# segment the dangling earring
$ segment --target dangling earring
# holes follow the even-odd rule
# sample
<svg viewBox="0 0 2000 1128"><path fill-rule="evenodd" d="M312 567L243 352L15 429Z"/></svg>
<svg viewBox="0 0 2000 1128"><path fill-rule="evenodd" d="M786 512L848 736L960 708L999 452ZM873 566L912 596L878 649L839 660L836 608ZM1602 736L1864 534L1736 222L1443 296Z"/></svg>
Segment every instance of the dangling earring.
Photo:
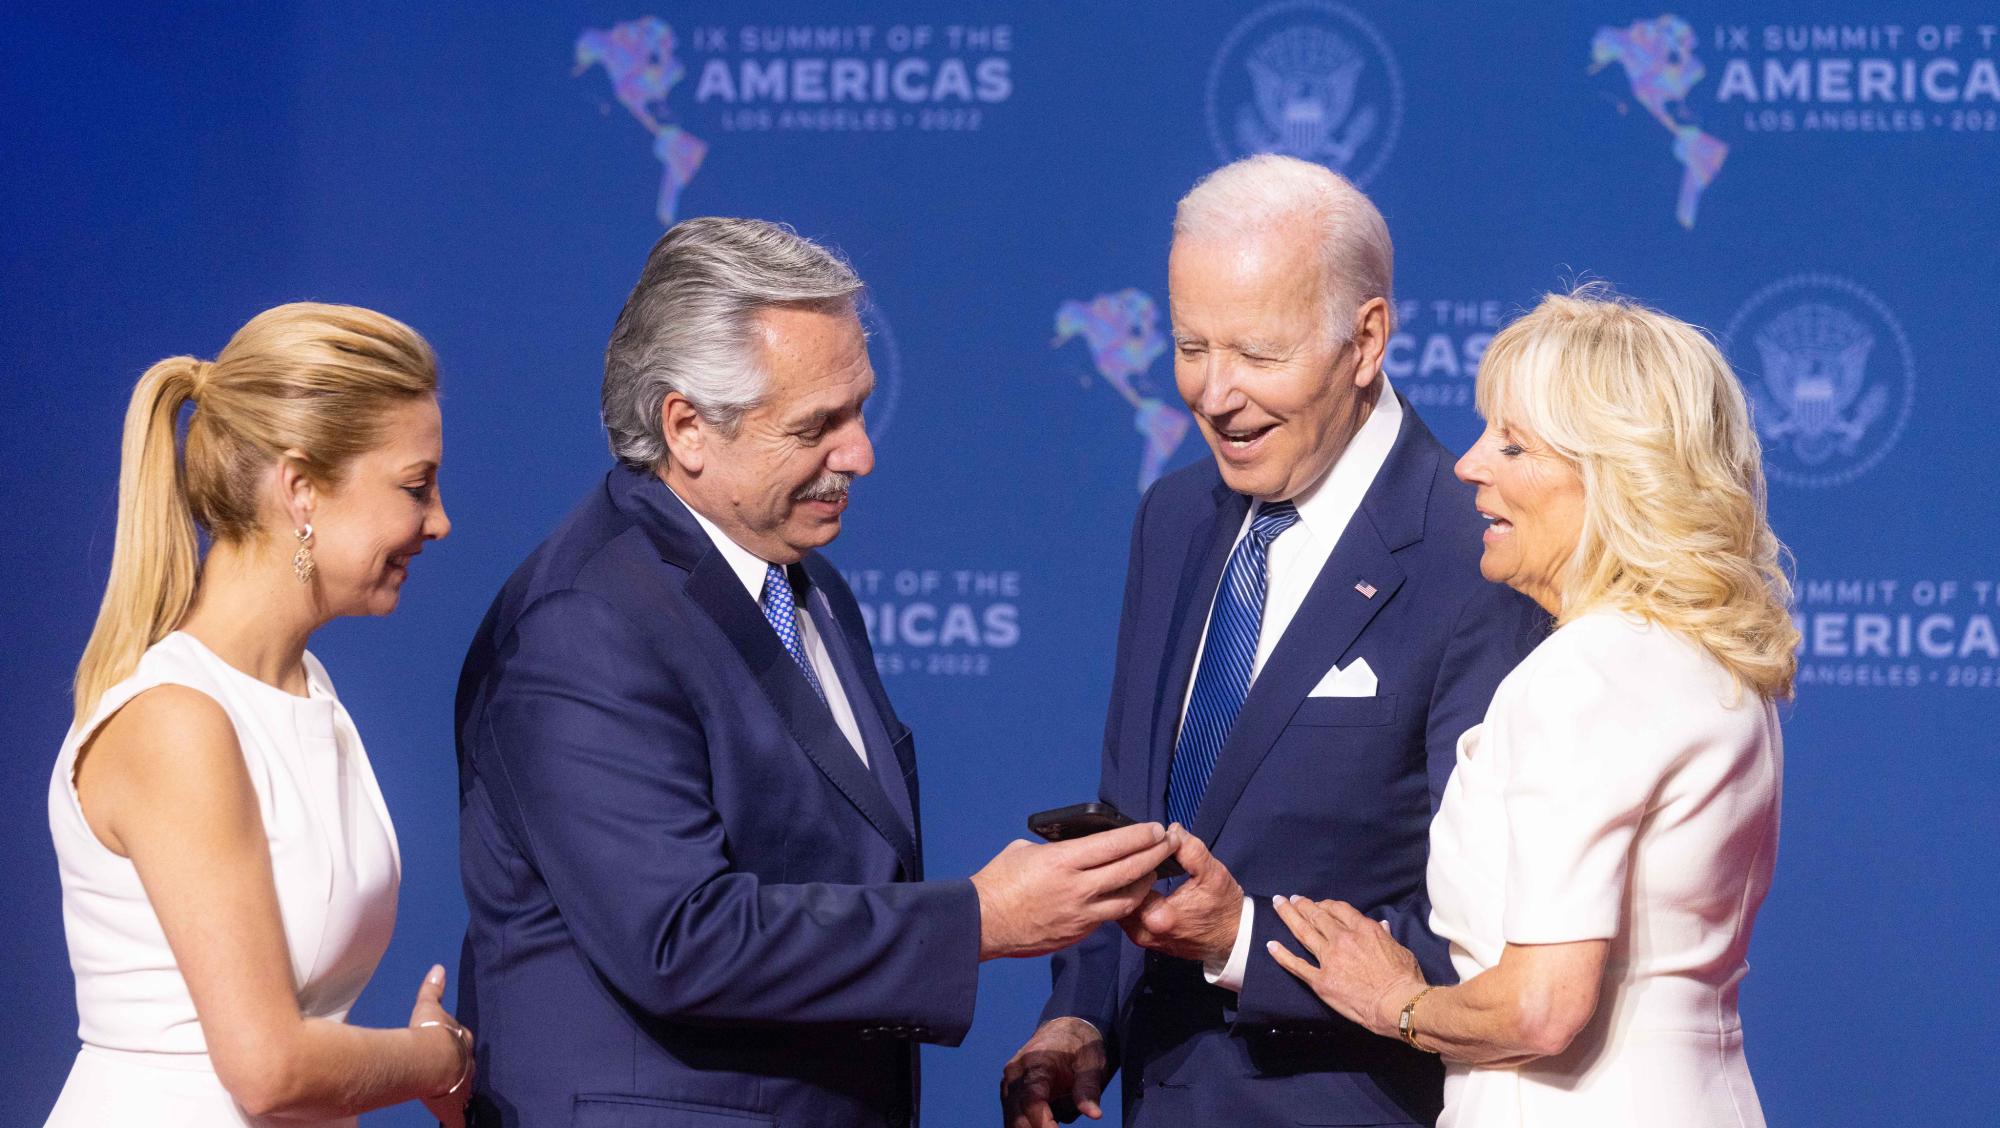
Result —
<svg viewBox="0 0 2000 1128"><path fill-rule="evenodd" d="M317 568L311 552L311 541L313 537L313 526L308 522L303 528L295 531L298 544L292 562L294 573L301 584L309 584Z"/></svg>

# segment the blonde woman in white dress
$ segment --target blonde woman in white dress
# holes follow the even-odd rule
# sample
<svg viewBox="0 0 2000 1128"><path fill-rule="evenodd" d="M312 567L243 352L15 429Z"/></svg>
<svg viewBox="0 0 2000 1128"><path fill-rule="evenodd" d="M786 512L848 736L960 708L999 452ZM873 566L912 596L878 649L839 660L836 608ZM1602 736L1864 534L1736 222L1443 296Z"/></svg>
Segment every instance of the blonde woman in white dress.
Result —
<svg viewBox="0 0 2000 1128"><path fill-rule="evenodd" d="M297 303L266 311L240 329L213 363L180 356L157 363L139 381L125 422L116 541L107 592L77 675L75 721L58 757L48 795L83 1047L47 1124L60 1128L344 1125L365 1110L419 1098L446 1124L459 1124L471 1066L471 1036L442 1009L443 967L422 981L407 1029L360 1029L343 1021L391 939L400 869L395 835L359 736L307 642L332 617L393 611L413 556L450 529L436 488L442 438L431 351L410 328L370 310ZM184 456L175 437L178 418L191 403ZM198 559L197 523L213 542Z"/></svg>
<svg viewBox="0 0 2000 1128"><path fill-rule="evenodd" d="M1432 831L1428 879L1434 932L1449 941L1459 984L1432 986L1385 931L1340 902L1281 901L1280 909L1308 958L1273 945L1272 956L1352 1021L1446 1059L1444 1125L1454 1128L1757 1128L1765 1123L1746 1060L1737 1003L1753 921L1770 885L1778 832L1782 749L1775 702L1790 695L1798 636L1787 614L1790 589L1767 518L1759 449L1740 388L1714 345L1693 327L1594 290L1550 298L1496 337L1482 362L1477 399L1488 429L1457 466L1488 520L1481 573L1532 596L1556 618L1557 630L1500 685L1483 723L1466 734Z"/></svg>

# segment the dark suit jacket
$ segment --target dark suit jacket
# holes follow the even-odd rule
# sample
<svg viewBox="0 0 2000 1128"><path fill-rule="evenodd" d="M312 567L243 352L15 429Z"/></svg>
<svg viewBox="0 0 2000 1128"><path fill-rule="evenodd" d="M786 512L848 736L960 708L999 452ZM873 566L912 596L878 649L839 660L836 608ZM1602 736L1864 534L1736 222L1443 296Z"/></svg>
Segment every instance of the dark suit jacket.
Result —
<svg viewBox="0 0 2000 1128"><path fill-rule="evenodd" d="M1255 934L1241 996L1207 985L1198 963L1145 953L1109 926L1055 960L1054 991L1043 1018L1078 1015L1105 1031L1114 1062L1122 1064L1128 1125L1431 1123L1442 1105L1438 1060L1342 1020L1263 951L1273 937L1302 952L1268 904L1273 893L1339 898L1382 920L1418 955L1431 982L1455 981L1443 945L1428 930L1428 827L1453 765L1458 736L1480 720L1498 682L1547 633L1546 617L1530 600L1480 577L1481 529L1470 488L1452 477L1453 460L1408 405L1391 453L1288 628L1261 670L1228 737L1192 828L1231 870L1255 904ZM1136 818L1164 820L1169 771L1196 650L1230 549L1250 503L1224 486L1211 459L1162 479L1147 493L1135 523L1103 757L1101 796ZM1325 673L1364 657L1379 679L1374 698L1308 697Z"/></svg>
<svg viewBox="0 0 2000 1128"><path fill-rule="evenodd" d="M969 881L923 883L911 733L896 716L877 676L859 609L835 568L816 552L805 559L809 609L836 662L876 770L862 764L723 556L656 476L614 469L504 585L470 648L457 696L462 871L470 912L460 977L460 1017L478 1033L477 1124L546 1128L740 1128L763 1123L873 1127L915 1120L916 1042L958 1043L973 1020L980 912Z"/></svg>

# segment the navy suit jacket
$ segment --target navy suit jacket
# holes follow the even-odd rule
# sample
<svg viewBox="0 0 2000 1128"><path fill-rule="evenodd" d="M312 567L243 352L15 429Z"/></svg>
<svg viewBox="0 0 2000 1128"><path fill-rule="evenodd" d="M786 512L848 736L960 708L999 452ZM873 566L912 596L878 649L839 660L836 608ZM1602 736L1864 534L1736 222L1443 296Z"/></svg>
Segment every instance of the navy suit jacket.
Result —
<svg viewBox="0 0 2000 1128"><path fill-rule="evenodd" d="M1207 985L1199 964L1142 951L1110 925L1055 960L1053 996L1042 1017L1078 1016L1098 1025L1123 1073L1128 1125L1432 1123L1442 1107L1439 1061L1346 1022L1269 957L1264 942L1277 938L1303 953L1268 903L1274 893L1338 898L1387 923L1416 952L1431 982L1455 982L1443 943L1429 932L1425 882L1429 825L1454 764L1456 739L1480 720L1499 681L1547 633L1547 618L1531 601L1479 575L1482 527L1470 488L1452 477L1453 459L1405 403L1402 425L1387 460L1248 694L1219 758L1191 828L1231 870L1255 905L1254 937L1241 995ZM1135 522L1102 765L1101 797L1137 818L1164 820L1169 771L1197 648L1225 563L1251 502L1227 489L1211 459L1162 479L1147 493ZM1324 674L1364 657L1379 679L1374 697L1309 697Z"/></svg>
<svg viewBox="0 0 2000 1128"><path fill-rule="evenodd" d="M459 1015L477 1034L476 1124L536 1128L741 1128L766 1122L871 1128L915 1121L916 1042L958 1043L973 1020L979 948L979 905L969 881L923 882L912 741L879 682L859 609L835 568L816 552L805 557L809 609L840 673L875 770L859 759L722 554L658 477L618 468L597 486L503 586L468 653L457 697L462 873L471 915L461 964Z"/></svg>

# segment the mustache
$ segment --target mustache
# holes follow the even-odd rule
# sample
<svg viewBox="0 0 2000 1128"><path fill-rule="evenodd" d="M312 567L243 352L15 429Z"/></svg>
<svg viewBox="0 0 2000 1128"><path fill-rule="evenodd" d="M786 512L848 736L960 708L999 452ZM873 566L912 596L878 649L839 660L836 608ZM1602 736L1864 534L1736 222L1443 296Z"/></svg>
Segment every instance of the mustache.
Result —
<svg viewBox="0 0 2000 1128"><path fill-rule="evenodd" d="M852 473L829 471L810 483L795 495L795 500L804 501L833 501L846 496L854 476Z"/></svg>

